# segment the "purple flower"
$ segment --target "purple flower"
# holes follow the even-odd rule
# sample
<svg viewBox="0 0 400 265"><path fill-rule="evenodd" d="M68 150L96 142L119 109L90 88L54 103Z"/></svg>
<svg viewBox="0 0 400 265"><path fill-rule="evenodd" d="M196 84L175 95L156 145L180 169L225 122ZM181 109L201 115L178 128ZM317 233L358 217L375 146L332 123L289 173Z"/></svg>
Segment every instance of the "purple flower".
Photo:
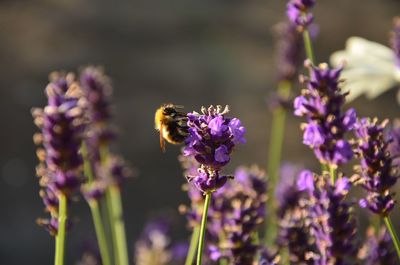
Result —
<svg viewBox="0 0 400 265"><path fill-rule="evenodd" d="M217 116L211 120L208 125L210 129L211 135L217 136L221 136L228 128L228 126L224 124L224 120L222 116Z"/></svg>
<svg viewBox="0 0 400 265"><path fill-rule="evenodd" d="M135 176L134 171L129 168L126 164L125 160L123 158L113 154L110 154L106 162L101 164L97 164L97 168L96 169L97 175L102 182L106 184L117 186L117 187L121 187L125 180L130 177Z"/></svg>
<svg viewBox="0 0 400 265"><path fill-rule="evenodd" d="M367 231L367 236L366 241L362 248L360 249L358 254L358 258L363 261L365 265L393 265L398 264L398 258L394 249L393 248L393 244L390 235L383 226L377 233L372 226Z"/></svg>
<svg viewBox="0 0 400 265"><path fill-rule="evenodd" d="M395 17L394 20L394 26L393 30L391 34L391 45L393 50L396 57L396 63L397 67L400 67L400 19L399 17Z"/></svg>
<svg viewBox="0 0 400 265"><path fill-rule="evenodd" d="M279 205L278 208L278 224L279 228L277 241L279 248L287 248L289 252L289 256L290 264L305 264L313 265L313 258L309 257L309 253L313 253L315 246L313 242L313 238L310 235L310 228L307 222L307 211L304 203L308 194L305 190L314 189L313 176L311 172L304 170L299 174L299 168L289 164L286 164L281 170L281 179L277 187L277 193Z"/></svg>
<svg viewBox="0 0 400 265"><path fill-rule="evenodd" d="M80 74L80 80L85 99L88 101L88 105L89 115L92 122L97 123L96 125L101 124L108 123L111 117L110 104L110 98L112 93L112 89L109 78L104 74L103 69L96 67L90 66L83 69Z"/></svg>
<svg viewBox="0 0 400 265"><path fill-rule="evenodd" d="M307 124L304 130L303 139L303 143L310 146L310 147L319 146L323 144L325 139L324 138L323 132L321 127L317 124L310 122L312 123Z"/></svg>
<svg viewBox="0 0 400 265"><path fill-rule="evenodd" d="M393 124L386 135L386 140L388 143L388 150L392 157L392 165L397 168L400 167L400 120L395 120Z"/></svg>
<svg viewBox="0 0 400 265"><path fill-rule="evenodd" d="M335 147L336 151L334 154L332 161L334 161L334 164L340 165L338 164L343 164L352 159L353 155L352 147L347 140L338 140Z"/></svg>
<svg viewBox="0 0 400 265"><path fill-rule="evenodd" d="M135 264L140 265L168 265L183 264L187 255L188 247L187 243L178 242L176 243L172 242L171 235L171 230L172 230L170 218L167 216L162 216L147 223L143 230L140 238L135 245Z"/></svg>
<svg viewBox="0 0 400 265"><path fill-rule="evenodd" d="M307 123L304 127L303 143L309 146L313 149L316 156L322 164L327 164L334 167L348 162L353 156L353 152L350 144L345 138L345 134L349 131L353 130L356 118L356 113L354 109L350 109L343 114L342 108L345 102L345 98L346 94L341 93L339 76L342 69L329 69L326 64L322 64L317 68L308 63L306 65L310 70L310 78L304 81L307 85L307 89L303 90L301 95L294 100L295 115L306 117Z"/></svg>
<svg viewBox="0 0 400 265"><path fill-rule="evenodd" d="M58 232L58 219L54 217L49 218L51 219L46 219L38 218L36 221L38 225L43 227L48 231L51 236L56 236Z"/></svg>
<svg viewBox="0 0 400 265"><path fill-rule="evenodd" d="M246 143L246 138L245 140L244 135L246 132L246 128L241 125L241 121L239 119L235 118L231 119L228 126L231 133L233 137L233 140L235 144L240 143Z"/></svg>
<svg viewBox="0 0 400 265"><path fill-rule="evenodd" d="M313 20L313 16L311 12L310 14L310 10L315 4L315 0L290 0L287 5L287 16L292 23L302 29L305 28L311 24Z"/></svg>
<svg viewBox="0 0 400 265"><path fill-rule="evenodd" d="M82 189L82 193L87 201L90 203L92 200L97 201L98 201L104 196L106 188L106 184L105 182L98 179L97 179L89 183L88 183L82 186L81 191Z"/></svg>
<svg viewBox="0 0 400 265"><path fill-rule="evenodd" d="M299 96L294 99L294 113L296 116L300 116L300 117L305 115L308 113L308 109L305 106L308 102L306 97L304 96Z"/></svg>
<svg viewBox="0 0 400 265"><path fill-rule="evenodd" d="M278 67L278 81L293 81L297 77L298 69L301 63L301 57L303 49L303 42L302 35L297 31L296 26L291 23L286 22L284 23L280 23L275 26L274 30L276 37L277 69Z"/></svg>
<svg viewBox="0 0 400 265"><path fill-rule="evenodd" d="M240 120L236 118L231 118L224 116L229 112L228 105L223 110L221 106L215 107L211 106L207 109L202 107L202 115L195 112L187 114L188 118L189 136L187 137L183 153L184 155L193 157L200 165L198 174L188 177L188 180L194 182L195 186L205 193L212 192L223 186L229 177L220 174L221 168L227 164L230 160L230 156L234 148L237 143L245 143L244 135L246 130L241 124Z"/></svg>
<svg viewBox="0 0 400 265"><path fill-rule="evenodd" d="M387 121L385 121L379 124L377 119L371 120L363 117L356 125L356 130L355 132L358 142L356 153L360 160L360 166L356 168L360 176L360 180L358 182L367 192L366 198L360 200L360 206L369 209L373 212L382 216L386 216L393 209L395 202L393 198L394 194L391 189L397 181L398 177L397 173L393 168L393 159L388 150L389 141L384 137L384 131Z"/></svg>
<svg viewBox="0 0 400 265"><path fill-rule="evenodd" d="M101 161L101 151L108 150L108 146L115 137L115 132L111 120L112 116L111 109L111 99L113 90L109 77L105 75L103 69L99 67L90 66L83 69L80 73L80 80L83 93L80 99L86 103L85 111L87 124L85 134L85 143L87 151L87 156L97 181L102 182L102 185L114 185L120 187L125 179L132 174L125 164L123 159L109 152L106 160ZM97 180L98 177L102 180Z"/></svg>
<svg viewBox="0 0 400 265"><path fill-rule="evenodd" d="M229 156L229 152L228 148L224 145L223 145L219 147L215 150L215 160L218 162L222 163L229 162L230 158Z"/></svg>
<svg viewBox="0 0 400 265"><path fill-rule="evenodd" d="M72 74L64 75L54 72L51 76L50 82L46 88L46 93L48 100L47 106L42 109L32 109L35 124L41 129L41 133L35 135L34 140L36 144L41 145L37 152L40 163L37 169L37 174L40 178L40 184L42 187L40 194L47 209L51 215L51 219L46 221L40 221L48 229L52 235L56 235L58 226L54 224L58 210L58 197L60 193L65 194L69 199L72 194L81 184L81 170L82 160L79 151L81 145L84 126L83 119L83 107L79 101L80 91L78 84L75 81Z"/></svg>
<svg viewBox="0 0 400 265"><path fill-rule="evenodd" d="M308 170L302 170L298 177L297 186L300 191L314 192L314 176L312 172Z"/></svg>
<svg viewBox="0 0 400 265"><path fill-rule="evenodd" d="M345 264L346 260L350 260L355 258L357 246L355 243L356 229L356 224L351 204L344 201L350 187L350 183L348 179L344 177L338 179L334 185L327 181L325 177L314 177L314 188L309 190L309 196L306 201L308 216L310 223L310 230L311 234L315 239L315 244L316 250L313 255L314 265L339 264Z"/></svg>
<svg viewBox="0 0 400 265"><path fill-rule="evenodd" d="M172 258L171 251L171 240L168 234L170 229L170 225L168 223L156 221L148 223L145 228L140 239L136 242L135 247L135 264L140 265L168 265Z"/></svg>
<svg viewBox="0 0 400 265"><path fill-rule="evenodd" d="M265 177L265 173L256 167L249 168L241 167L236 170L235 175L236 181L229 182L214 193L209 210L209 219L207 225L207 233L208 243L207 250L209 258L214 261L218 261L224 259L228 261L228 264L252 264L260 245L254 242L252 235L263 221L265 217L265 203L267 198L266 193L267 189Z"/></svg>

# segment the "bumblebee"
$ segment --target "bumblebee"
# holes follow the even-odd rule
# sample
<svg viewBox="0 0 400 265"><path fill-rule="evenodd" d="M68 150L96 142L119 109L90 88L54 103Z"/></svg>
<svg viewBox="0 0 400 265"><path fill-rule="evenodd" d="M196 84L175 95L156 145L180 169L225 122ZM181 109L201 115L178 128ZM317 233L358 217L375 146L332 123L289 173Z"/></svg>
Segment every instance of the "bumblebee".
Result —
<svg viewBox="0 0 400 265"><path fill-rule="evenodd" d="M165 152L165 141L166 141L172 144L180 144L184 142L189 133L188 132L187 120L188 120L186 113L179 110L183 108L183 106L173 105L175 104L167 103L169 104L164 104L159 108L157 110L155 114L155 128L160 134L160 146L162 151Z"/></svg>

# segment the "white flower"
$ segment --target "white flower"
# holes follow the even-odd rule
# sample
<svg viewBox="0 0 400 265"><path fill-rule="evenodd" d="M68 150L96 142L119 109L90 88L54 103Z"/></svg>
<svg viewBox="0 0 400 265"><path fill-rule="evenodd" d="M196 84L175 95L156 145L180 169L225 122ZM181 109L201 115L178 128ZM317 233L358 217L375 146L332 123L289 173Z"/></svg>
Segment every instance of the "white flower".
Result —
<svg viewBox="0 0 400 265"><path fill-rule="evenodd" d="M345 99L349 102L364 94L369 99L373 99L390 89L400 84L400 70L396 63L396 57L393 50L381 44L364 39L360 37L351 37L347 40L345 50L338 51L332 54L330 58L331 64L336 67L345 64L345 66L341 76L345 81L342 86L345 91L351 92ZM398 93L398 101L400 105L400 93Z"/></svg>

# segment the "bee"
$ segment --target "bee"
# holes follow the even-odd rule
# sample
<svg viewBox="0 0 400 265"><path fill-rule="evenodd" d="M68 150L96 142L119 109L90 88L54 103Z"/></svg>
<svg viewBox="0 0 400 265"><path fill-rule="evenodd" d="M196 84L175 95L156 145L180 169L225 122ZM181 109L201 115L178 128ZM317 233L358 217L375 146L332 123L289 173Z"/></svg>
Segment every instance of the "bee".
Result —
<svg viewBox="0 0 400 265"><path fill-rule="evenodd" d="M189 133L188 130L187 121L188 119L186 114L178 109L183 109L183 106L176 105L170 103L164 104L159 108L157 110L155 114L155 128L160 134L160 146L162 151L165 152L165 141L166 141L172 144L180 144L184 142Z"/></svg>

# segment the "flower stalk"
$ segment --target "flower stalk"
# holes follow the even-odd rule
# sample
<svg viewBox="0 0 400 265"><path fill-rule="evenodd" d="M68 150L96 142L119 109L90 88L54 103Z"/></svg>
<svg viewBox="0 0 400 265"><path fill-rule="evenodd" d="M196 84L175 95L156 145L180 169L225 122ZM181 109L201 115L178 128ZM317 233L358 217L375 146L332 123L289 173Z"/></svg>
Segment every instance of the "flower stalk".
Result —
<svg viewBox="0 0 400 265"><path fill-rule="evenodd" d="M88 200L88 202L91 212L96 234L97 240L99 247L102 263L105 265L111 265L111 258L107 241L104 224L102 219L100 210L99 203L97 199L92 198ZM87 145L82 142L81 151L83 159L83 165L84 175L87 177L89 185L93 183L94 177L93 171L89 160L88 159L88 154Z"/></svg>
<svg viewBox="0 0 400 265"><path fill-rule="evenodd" d="M197 265L202 265L202 256L204 247L205 239L206 226L207 224L208 210L210 205L211 199L211 194L213 193L207 193L205 196L205 200L204 205L202 218L200 228L200 234L198 243L197 260Z"/></svg>
<svg viewBox="0 0 400 265"><path fill-rule="evenodd" d="M270 177L269 201L267 204L267 209L275 209L276 203L274 194L275 188L279 178L279 170L281 161L285 127L287 109L280 107L273 111L271 131L269 150L268 164ZM265 239L267 244L271 244L273 241L277 232L276 225L276 216L271 214L266 223L266 235ZM278 88L278 95L284 99L288 99L290 96L292 86L291 82L287 81L280 81Z"/></svg>
<svg viewBox="0 0 400 265"><path fill-rule="evenodd" d="M61 193L60 192L59 199L59 204L58 225L58 232L56 238L56 246L55 261L55 265L64 265L65 255L66 230L67 212L67 198L65 194Z"/></svg>
<svg viewBox="0 0 400 265"><path fill-rule="evenodd" d="M115 255L120 265L129 265L129 261L128 257L126 239L125 231L125 227L123 219L123 211L120 191L119 186L111 185L107 191L109 195L110 204L112 208L110 209L112 218L111 223L111 228L113 232L115 247L114 249L116 250Z"/></svg>
<svg viewBox="0 0 400 265"><path fill-rule="evenodd" d="M111 265L111 259L106 238L106 236L103 222L101 217L99 205L98 201L94 200L92 200L89 204L92 216L99 248L102 261L103 265Z"/></svg>
<svg viewBox="0 0 400 265"><path fill-rule="evenodd" d="M192 265L195 257L196 256L196 252L199 240L200 232L200 226L198 225L194 227L192 234L188 252L185 263L185 265Z"/></svg>
<svg viewBox="0 0 400 265"><path fill-rule="evenodd" d="M310 30L305 29L303 32L303 37L306 54L307 58L311 61L312 64L315 64L315 58L313 50L312 42L311 37L309 31Z"/></svg>
<svg viewBox="0 0 400 265"><path fill-rule="evenodd" d="M389 216L386 216L383 218L387 228L390 234L394 245L396 250L396 252L400 260L400 242L396 232L394 228L391 220Z"/></svg>

